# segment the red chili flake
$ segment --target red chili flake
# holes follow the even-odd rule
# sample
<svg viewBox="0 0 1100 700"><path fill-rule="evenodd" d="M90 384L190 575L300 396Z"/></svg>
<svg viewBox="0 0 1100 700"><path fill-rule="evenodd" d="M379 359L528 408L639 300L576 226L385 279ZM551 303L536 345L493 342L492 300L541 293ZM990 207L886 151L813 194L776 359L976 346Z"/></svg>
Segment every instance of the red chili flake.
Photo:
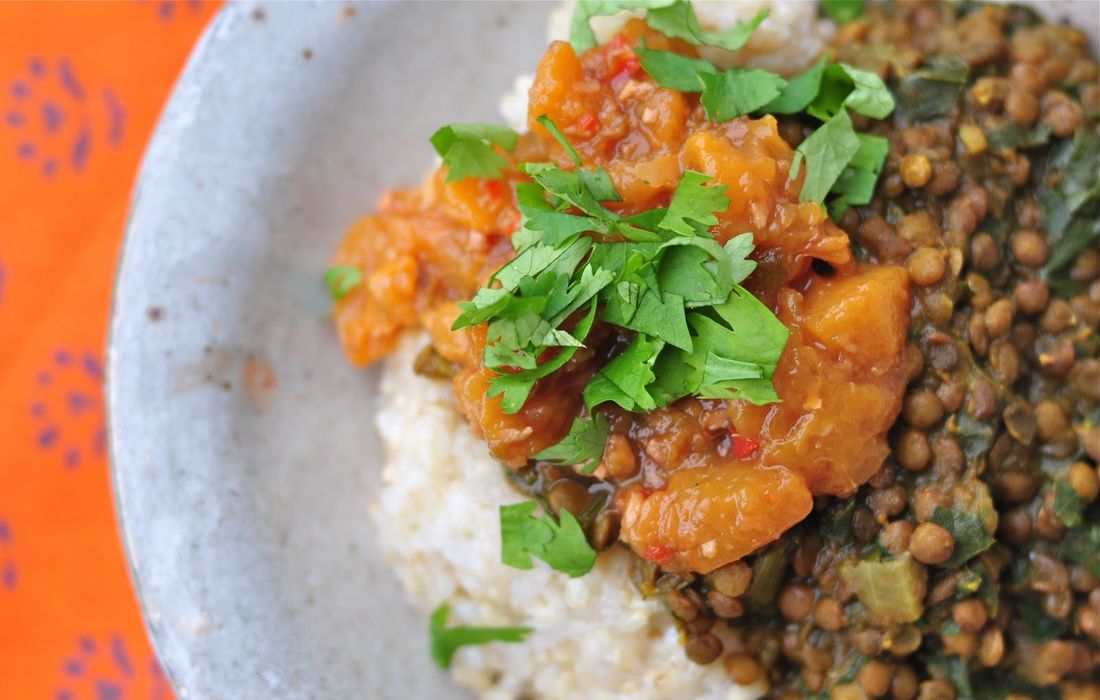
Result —
<svg viewBox="0 0 1100 700"><path fill-rule="evenodd" d="M503 188L500 181L495 179L493 180L484 180L484 186L486 191L492 199L500 199L503 195Z"/></svg>
<svg viewBox="0 0 1100 700"><path fill-rule="evenodd" d="M631 57L624 62L622 72L624 72L631 76L636 75L641 68L641 63L637 58Z"/></svg>
<svg viewBox="0 0 1100 700"><path fill-rule="evenodd" d="M758 450L760 445L759 441L735 434L732 437L732 447L735 457L742 460L749 458Z"/></svg>
<svg viewBox="0 0 1100 700"><path fill-rule="evenodd" d="M624 48L629 48L629 42L625 35L620 33L613 38L607 45L607 51L610 53L616 52Z"/></svg>
<svg viewBox="0 0 1100 700"><path fill-rule="evenodd" d="M589 111L581 117L579 121L579 126L585 131L590 133L596 131L599 125L599 121L597 117Z"/></svg>
<svg viewBox="0 0 1100 700"><path fill-rule="evenodd" d="M643 552L643 558L647 560L658 564L662 564L666 563L672 559L675 553L673 549L663 545L651 545Z"/></svg>

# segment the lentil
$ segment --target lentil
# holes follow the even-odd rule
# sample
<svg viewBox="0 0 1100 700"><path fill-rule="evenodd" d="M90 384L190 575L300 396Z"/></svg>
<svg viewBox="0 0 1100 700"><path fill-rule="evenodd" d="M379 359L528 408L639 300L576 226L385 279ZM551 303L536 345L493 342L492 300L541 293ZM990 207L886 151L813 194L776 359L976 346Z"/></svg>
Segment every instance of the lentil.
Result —
<svg viewBox="0 0 1100 700"><path fill-rule="evenodd" d="M951 555L954 550L954 541L950 533L941 526L927 522L923 522L915 528L910 541L909 550L918 561L927 564L939 564L945 562Z"/></svg>
<svg viewBox="0 0 1100 700"><path fill-rule="evenodd" d="M909 154L902 159L900 170L902 179L907 187L914 188L922 188L928 183L932 175L932 167L930 161L925 155L919 154Z"/></svg>

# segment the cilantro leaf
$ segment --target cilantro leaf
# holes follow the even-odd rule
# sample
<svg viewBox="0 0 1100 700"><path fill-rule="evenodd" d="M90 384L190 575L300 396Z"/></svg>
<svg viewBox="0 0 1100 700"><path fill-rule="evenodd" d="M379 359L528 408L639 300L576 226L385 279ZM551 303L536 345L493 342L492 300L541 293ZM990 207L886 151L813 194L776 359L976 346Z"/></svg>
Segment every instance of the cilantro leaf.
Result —
<svg viewBox="0 0 1100 700"><path fill-rule="evenodd" d="M829 59L823 56L804 72L790 79L780 90L780 95L759 110L765 113L770 114L796 114L803 111L812 103L819 93L823 74L829 63Z"/></svg>
<svg viewBox="0 0 1100 700"><path fill-rule="evenodd" d="M597 413L588 418L579 417L575 419L567 435L559 442L535 454L532 458L581 467L580 473L589 473L594 470L602 457L609 433L609 425L606 416Z"/></svg>
<svg viewBox="0 0 1100 700"><path fill-rule="evenodd" d="M584 399L589 410L602 403L611 401L630 411L643 410L651 410L657 406L653 398L645 388L656 379L652 367L665 343L640 334L626 348L601 369L584 390Z"/></svg>
<svg viewBox="0 0 1100 700"><path fill-rule="evenodd" d="M744 46L755 30L768 16L768 10L763 10L758 13L748 22L738 20L733 27L717 32L706 31L701 28L691 3L686 0L677 0L664 6L649 8L645 19L649 26L670 37L681 39L695 45L709 45L732 51L738 50Z"/></svg>
<svg viewBox="0 0 1100 700"><path fill-rule="evenodd" d="M563 148L577 167L582 166L582 161L579 155L565 136L551 119L544 114L537 117L536 121L544 127L551 135Z"/></svg>
<svg viewBox="0 0 1100 700"><path fill-rule="evenodd" d="M342 299L355 288L362 284L364 278L361 270L355 266L341 265L328 268L324 275L324 282L332 298L337 301Z"/></svg>
<svg viewBox="0 0 1100 700"><path fill-rule="evenodd" d="M604 207L601 202L606 201L621 201L605 170L594 171L581 170L567 172L550 163L525 163L521 169L547 191L591 216L605 220L616 220L618 216Z"/></svg>
<svg viewBox="0 0 1100 700"><path fill-rule="evenodd" d="M861 142L854 130L851 120L846 111L842 109L801 143L797 149L791 166L790 175L792 179L797 178L803 159L806 165L806 176L802 186L800 200L822 202L844 170L860 148Z"/></svg>
<svg viewBox="0 0 1100 700"><path fill-rule="evenodd" d="M862 16L864 11L864 0L820 0L820 6L825 13L835 22L842 23L856 19Z"/></svg>
<svg viewBox="0 0 1100 700"><path fill-rule="evenodd" d="M892 113L895 107L895 102L889 90L879 76L872 72L859 69L843 63L836 64L852 82L854 87L844 100L844 105L855 112L876 119L884 119Z"/></svg>
<svg viewBox="0 0 1100 700"><path fill-rule="evenodd" d="M855 68L844 63L832 63L827 66L822 74L817 95L807 109L808 113L824 121L828 120L837 114L846 106L853 111L878 119L884 118L892 112L895 106L894 100L889 90L877 74Z"/></svg>
<svg viewBox="0 0 1100 700"><path fill-rule="evenodd" d="M502 396L501 402L502 410L506 413L516 413L521 409L534 385L538 380L551 374L566 364L576 352L577 347L565 347L553 358L534 368L512 373L499 374L490 380L490 386L486 393L490 397ZM595 319L597 306L594 300L587 315L577 325L572 335L579 343L583 343Z"/></svg>
<svg viewBox="0 0 1100 700"><path fill-rule="evenodd" d="M501 557L504 564L520 569L532 569L532 556L543 560L553 568L575 578L591 570L598 553L591 548L575 516L566 509L561 509L558 521L548 514L535 518L534 512L538 504L534 500L521 503L500 506Z"/></svg>
<svg viewBox="0 0 1100 700"><path fill-rule="evenodd" d="M591 18L598 16L614 15L621 11L655 8L671 4L677 0L577 0L570 24L569 42L578 54L597 45L597 39L590 25Z"/></svg>
<svg viewBox="0 0 1100 700"><path fill-rule="evenodd" d="M684 92L702 92L701 101L710 120L720 123L760 109L779 97L786 81L778 75L763 70L735 68L722 72L709 62L684 56L671 52L648 49L644 45L636 49L643 67L658 85Z"/></svg>
<svg viewBox="0 0 1100 700"><path fill-rule="evenodd" d="M705 228L719 224L715 212L724 212L729 208L730 200L726 195L727 185L705 186L714 179L703 173L690 170L685 170L665 215L659 224L661 228L686 236L696 236L700 225Z"/></svg>
<svg viewBox="0 0 1100 700"><path fill-rule="evenodd" d="M986 531L982 515L952 508L936 507L932 515L931 521L947 530L954 538L954 550L951 557L941 565L947 569L957 568L994 544L994 538Z"/></svg>
<svg viewBox="0 0 1100 700"><path fill-rule="evenodd" d="M647 289L640 293L636 308L628 315L626 306L614 296L609 299L604 312L604 321L657 338L661 339L671 345L691 350L691 339L685 315L683 298L675 294Z"/></svg>
<svg viewBox="0 0 1100 700"><path fill-rule="evenodd" d="M839 220L848 206L869 204L872 199L877 182L889 150L889 141L883 137L864 134L856 134L861 146L833 187L832 192L837 195L830 204L830 213L834 220Z"/></svg>
<svg viewBox="0 0 1100 700"><path fill-rule="evenodd" d="M715 74L719 71L708 61L692 58L673 52L649 49L644 43L634 51L639 57L643 68L659 86L684 92L701 92L705 87L700 75L704 73Z"/></svg>
<svg viewBox="0 0 1100 700"><path fill-rule="evenodd" d="M1085 503L1080 497L1077 492L1068 482L1061 480L1056 480L1053 487L1054 493L1054 513L1062 523L1068 527L1079 527L1082 523L1082 517L1085 507Z"/></svg>
<svg viewBox="0 0 1100 700"><path fill-rule="evenodd" d="M619 196L605 171L582 170L568 173L550 164L524 164L536 181L516 188L527 238L524 248L493 275L491 284L465 303L453 329L488 322L484 364L495 371L486 395L500 398L504 413L520 411L536 382L563 367L582 346L596 319L637 333L632 343L598 372L583 392L589 409L609 400L629 410L648 410L690 394L730 398L739 396L758 403L778 400L770 379L787 339L787 331L770 310L737 286L757 265L748 257L754 248L751 233L741 234L720 245L707 230L729 205L725 185L710 185L707 174L686 171L668 207L620 219L599 203ZM586 448L597 458L606 436L601 419L574 424L564 440L544 453L547 459L581 459ZM583 234L590 230L600 235L619 234L628 239L605 243ZM570 331L560 326L587 305L589 309ZM549 191L561 207L578 207L584 214L555 209L545 197ZM693 332L703 341L697 348Z"/></svg>
<svg viewBox="0 0 1100 700"><path fill-rule="evenodd" d="M752 232L746 232L729 239L723 248L731 265L731 280L733 284L738 284L748 277L757 267L757 262L747 258L755 247Z"/></svg>
<svg viewBox="0 0 1100 700"><path fill-rule="evenodd" d="M699 72L698 77L705 86L700 99L709 119L717 123L721 123L742 115L758 110L779 96L786 81L774 73L758 69L733 68L718 74Z"/></svg>
<svg viewBox="0 0 1100 700"><path fill-rule="evenodd" d="M435 132L429 140L447 167L447 181L461 180L470 177L496 179L509 167L508 161L495 150L493 146L498 146L509 152L514 151L519 137L511 128L483 123L457 123L444 126Z"/></svg>
<svg viewBox="0 0 1100 700"><path fill-rule="evenodd" d="M440 668L448 669L458 648L463 646L484 644L495 641L516 643L521 642L534 630L529 627L495 627L447 626L450 609L449 604L443 603L432 612L429 623L430 646L432 659Z"/></svg>

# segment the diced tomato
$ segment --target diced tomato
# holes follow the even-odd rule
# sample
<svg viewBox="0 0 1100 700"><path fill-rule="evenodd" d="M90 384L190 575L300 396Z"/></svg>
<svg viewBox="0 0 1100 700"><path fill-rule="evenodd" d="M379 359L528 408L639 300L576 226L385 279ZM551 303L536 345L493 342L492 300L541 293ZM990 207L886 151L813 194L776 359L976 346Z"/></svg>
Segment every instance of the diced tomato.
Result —
<svg viewBox="0 0 1100 700"><path fill-rule="evenodd" d="M735 434L732 437L732 447L734 455L737 459L746 460L756 453L760 446L759 441L739 435Z"/></svg>

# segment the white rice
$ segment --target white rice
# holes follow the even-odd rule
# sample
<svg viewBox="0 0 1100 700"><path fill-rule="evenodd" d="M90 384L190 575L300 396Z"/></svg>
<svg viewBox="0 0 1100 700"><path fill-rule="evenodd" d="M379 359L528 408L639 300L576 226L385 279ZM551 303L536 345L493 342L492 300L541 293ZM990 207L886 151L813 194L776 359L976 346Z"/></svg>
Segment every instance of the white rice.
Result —
<svg viewBox="0 0 1100 700"><path fill-rule="evenodd" d="M616 546L602 554L591 572L574 580L536 560L534 570L521 571L500 562L498 506L523 501L522 495L511 487L483 441L475 437L456 408L450 383L429 380L413 373L413 358L428 340L423 335L409 335L386 361L377 423L387 451L382 488L370 510L385 554L412 600L426 613L445 601L451 605L451 624L534 627L535 631L522 643L464 647L455 655L452 677L479 697L494 700L517 698L663 700L667 699L736 700L760 696L760 688L733 686L719 663L702 666L689 662L670 614L656 600L643 598L628 573L630 554ZM743 51L708 53L707 58L723 65L755 66L787 74L803 69L821 50L833 26L816 18L816 3L743 0L736 2L695 2L703 26L714 31L751 18L761 8L771 4L772 12ZM500 104L503 117L517 130L525 130L531 75L524 75ZM600 41L609 40L630 15L624 13L592 21ZM565 38L573 3L568 1L551 17L550 38Z"/></svg>

